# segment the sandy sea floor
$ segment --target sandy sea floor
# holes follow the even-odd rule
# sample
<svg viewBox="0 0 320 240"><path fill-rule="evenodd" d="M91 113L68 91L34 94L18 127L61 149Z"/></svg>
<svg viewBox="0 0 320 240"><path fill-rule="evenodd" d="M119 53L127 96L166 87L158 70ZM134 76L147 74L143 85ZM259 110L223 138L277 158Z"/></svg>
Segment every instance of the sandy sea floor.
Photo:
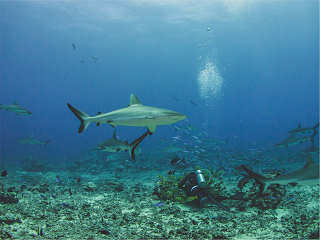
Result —
<svg viewBox="0 0 320 240"><path fill-rule="evenodd" d="M0 239L238 239L319 239L319 186L311 187L287 187L287 194L289 198L275 209L262 210L255 208L251 208L241 211L235 207L235 201L224 201L231 207L231 211L224 211L213 204L201 209L191 205L186 205L174 202L162 201L152 194L160 173L166 175L165 171L148 170L140 171L123 169L117 172L109 171L83 174L79 171L39 172L9 171L8 176L0 178L1 195L0 200ZM226 179L227 186L232 189L238 184L234 179Z"/></svg>

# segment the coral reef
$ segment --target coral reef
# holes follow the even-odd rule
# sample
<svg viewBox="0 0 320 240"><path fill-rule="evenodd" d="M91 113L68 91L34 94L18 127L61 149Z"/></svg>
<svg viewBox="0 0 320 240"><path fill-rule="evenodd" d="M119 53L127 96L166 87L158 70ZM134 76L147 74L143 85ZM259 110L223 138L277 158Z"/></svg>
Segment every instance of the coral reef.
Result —
<svg viewBox="0 0 320 240"><path fill-rule="evenodd" d="M163 172L150 171L138 173L133 170L128 170L126 176L121 178L115 177L113 172L106 171L98 174L75 172L48 172L44 174L33 172L16 172L1 180L4 187L2 194L6 196L11 193L20 201L10 204L0 203L0 239L307 239L318 238L319 230L318 187L288 187L285 195L276 208L261 209L256 206L248 206L240 212L237 203L246 201L240 200L232 200L228 194L230 199L225 201L231 206L231 211L224 211L215 205L204 208L195 208L187 204L183 204L175 187L170 187L170 184L176 185L181 177L173 176L159 177ZM212 185L216 184L215 193L226 193L226 186L236 186L238 181L225 178L220 185L218 179L213 173ZM158 184L162 180L163 196L166 200L152 199L154 183ZM242 190L250 195L250 184L255 185L249 181ZM81 182L75 179L81 175ZM60 181L55 181L58 174ZM174 192L171 196L168 192Z"/></svg>

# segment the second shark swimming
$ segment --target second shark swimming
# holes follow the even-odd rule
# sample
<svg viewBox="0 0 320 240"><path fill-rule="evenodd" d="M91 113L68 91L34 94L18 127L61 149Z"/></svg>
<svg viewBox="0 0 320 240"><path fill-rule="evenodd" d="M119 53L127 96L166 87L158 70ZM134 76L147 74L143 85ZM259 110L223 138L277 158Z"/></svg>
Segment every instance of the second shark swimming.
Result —
<svg viewBox="0 0 320 240"><path fill-rule="evenodd" d="M99 144L94 150L93 148L94 151L105 152L129 152L131 160L132 159L135 157L133 156L132 155L132 150L134 147L135 142L129 144L128 141L122 141L119 139L118 138L116 134L116 130L115 128L112 137Z"/></svg>

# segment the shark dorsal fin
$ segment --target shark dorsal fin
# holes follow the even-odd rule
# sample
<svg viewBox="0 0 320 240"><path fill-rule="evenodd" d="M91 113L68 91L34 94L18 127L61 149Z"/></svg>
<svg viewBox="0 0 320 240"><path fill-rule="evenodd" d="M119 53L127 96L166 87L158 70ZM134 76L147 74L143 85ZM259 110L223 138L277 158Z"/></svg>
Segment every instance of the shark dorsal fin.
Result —
<svg viewBox="0 0 320 240"><path fill-rule="evenodd" d="M14 105L18 105L18 102L16 101L13 102Z"/></svg>
<svg viewBox="0 0 320 240"><path fill-rule="evenodd" d="M140 99L139 101L138 97L133 94L131 94L130 97L130 104L129 105L141 104Z"/></svg>

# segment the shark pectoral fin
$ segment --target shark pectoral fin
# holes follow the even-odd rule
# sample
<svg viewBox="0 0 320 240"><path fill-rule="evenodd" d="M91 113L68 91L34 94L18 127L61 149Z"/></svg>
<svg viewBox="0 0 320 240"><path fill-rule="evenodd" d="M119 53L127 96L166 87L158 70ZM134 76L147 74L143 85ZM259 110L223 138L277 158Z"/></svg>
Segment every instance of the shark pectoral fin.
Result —
<svg viewBox="0 0 320 240"><path fill-rule="evenodd" d="M149 132L148 130L147 132L142 135L133 141L129 146L129 151L130 157L134 162L135 160L135 150L137 147L144 139L146 137L151 134Z"/></svg>
<svg viewBox="0 0 320 240"><path fill-rule="evenodd" d="M107 120L106 123L107 123L113 127L114 127L118 126L113 122L111 120Z"/></svg>
<svg viewBox="0 0 320 240"><path fill-rule="evenodd" d="M148 125L148 129L151 133L155 132L157 126L155 125L150 125L149 127Z"/></svg>
<svg viewBox="0 0 320 240"><path fill-rule="evenodd" d="M135 161L135 152L134 154L135 148L137 146L133 145L131 146L129 146L129 152L128 150L130 158L132 161Z"/></svg>

